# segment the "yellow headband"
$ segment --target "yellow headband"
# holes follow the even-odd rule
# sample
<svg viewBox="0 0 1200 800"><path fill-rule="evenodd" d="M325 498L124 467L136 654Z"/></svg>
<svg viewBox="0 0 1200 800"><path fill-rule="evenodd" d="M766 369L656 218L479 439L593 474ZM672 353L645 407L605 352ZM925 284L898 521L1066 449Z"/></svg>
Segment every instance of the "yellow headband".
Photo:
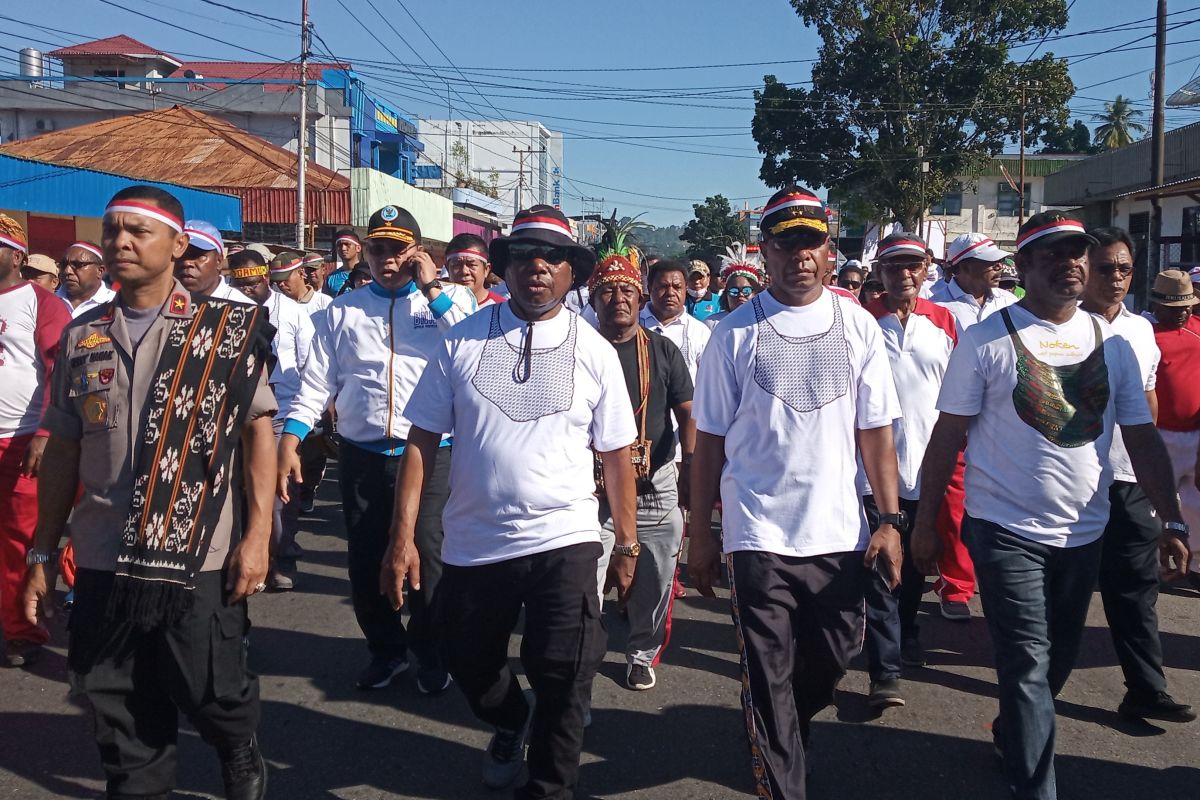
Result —
<svg viewBox="0 0 1200 800"><path fill-rule="evenodd" d="M231 272L232 277L236 280L265 277L268 273L268 267L264 265L251 265L233 269Z"/></svg>

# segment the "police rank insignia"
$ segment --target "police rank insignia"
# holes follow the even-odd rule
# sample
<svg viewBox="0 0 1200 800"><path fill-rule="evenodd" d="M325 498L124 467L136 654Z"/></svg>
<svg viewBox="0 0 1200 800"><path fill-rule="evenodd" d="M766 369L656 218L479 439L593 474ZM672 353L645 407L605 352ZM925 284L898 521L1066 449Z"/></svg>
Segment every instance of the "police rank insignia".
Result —
<svg viewBox="0 0 1200 800"><path fill-rule="evenodd" d="M183 313L187 307L187 296L181 293L176 293L171 296L170 303L170 308L173 313Z"/></svg>

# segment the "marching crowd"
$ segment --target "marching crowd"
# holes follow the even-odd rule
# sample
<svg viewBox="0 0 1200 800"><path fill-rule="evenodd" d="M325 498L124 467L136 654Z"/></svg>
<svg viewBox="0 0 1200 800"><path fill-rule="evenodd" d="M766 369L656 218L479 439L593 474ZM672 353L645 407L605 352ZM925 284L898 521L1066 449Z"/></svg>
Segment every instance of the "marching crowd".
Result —
<svg viewBox="0 0 1200 800"><path fill-rule="evenodd" d="M340 230L333 257L226 243L209 222L187 219L176 197L151 186L122 190L105 210L101 243L75 242L57 261L29 252L21 225L0 214L0 611L8 666L31 664L50 637L45 622L59 575L70 589L68 664L71 688L90 708L109 798L167 798L174 786L179 711L218 753L227 798L266 797L268 771L258 746L259 682L247 668L248 596L299 588L297 531L331 456L336 457L353 609L367 646L357 687L378 690L412 668L418 690L434 696L456 686L494 734L483 756L482 782L525 799L573 797L595 673L607 646L603 602L611 591L628 622L625 686L650 691L669 640L685 534L687 581L704 596L729 588L752 773L759 798L805 798L811 719L830 703L852 657L865 647L874 708L904 705L903 671L925 665L917 615L930 575L939 613L966 622L978 590L994 652L1000 702L992 733L1009 790L1019 800L1054 799L1055 697L1070 677L1094 587L1098 586L1127 689L1117 708L1125 716L1189 723L1196 714L1168 693L1155 608L1161 580L1200 583L1188 528L1200 519L1200 285L1200 271L1157 274L1146 314L1126 305L1137 248L1123 229L1086 227L1060 212L1037 213L1022 225L1012 254L979 232L957 237L941 261L916 234L897 232L880 241L872 263L835 266L824 203L803 187L782 188L763 207L761 246L732 246L720 265L645 257L613 226L596 248L581 246L559 210L539 205L518 213L506 237L456 236L436 263L409 211L388 205L372 214L364 237ZM524 692L510 666L507 646L523 615Z"/></svg>

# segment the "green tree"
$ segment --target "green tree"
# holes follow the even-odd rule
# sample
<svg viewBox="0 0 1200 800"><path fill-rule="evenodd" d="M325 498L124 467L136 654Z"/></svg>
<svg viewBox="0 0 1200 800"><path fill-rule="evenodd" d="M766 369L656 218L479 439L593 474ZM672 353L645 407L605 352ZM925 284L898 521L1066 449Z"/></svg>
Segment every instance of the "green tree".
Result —
<svg viewBox="0 0 1200 800"><path fill-rule="evenodd" d="M1086 153L1090 154L1099 152L1100 148L1092 143L1092 132L1085 123L1080 120L1076 119L1071 126L1054 126L1048 129L1042 137L1043 146L1039 152L1047 154L1071 154Z"/></svg>
<svg viewBox="0 0 1200 800"><path fill-rule="evenodd" d="M680 239L684 227L677 225L670 226L658 227L651 226L637 234L639 245L648 255L653 254L663 257L674 258L684 255L686 244Z"/></svg>
<svg viewBox="0 0 1200 800"><path fill-rule="evenodd" d="M1146 127L1135 120L1144 117L1144 112L1132 108L1130 100L1118 94L1113 102L1105 102L1103 114L1094 115L1093 120L1103 123L1096 129L1094 141L1101 149L1110 150L1130 144L1136 140L1135 134L1144 134Z"/></svg>
<svg viewBox="0 0 1200 800"><path fill-rule="evenodd" d="M703 204L693 204L695 218L686 224L680 237L687 244L686 257L715 263L726 247L736 242L745 242L748 233L746 225L733 213L729 200L720 194L707 198Z"/></svg>
<svg viewBox="0 0 1200 800"><path fill-rule="evenodd" d="M823 186L860 197L874 218L893 217L909 226L954 183L975 177L988 160L1016 140L1020 130L1020 93L1015 87L1027 83L1026 144L1034 146L1047 127L1067 124L1066 102L1075 91L1064 61L1049 53L1017 63L1009 59L1012 46L1038 40L1063 28L1067 22L1066 0L1006 0L1005 4L928 0L790 0L801 19L817 31L823 42L812 70L812 88L789 86L768 75L757 94L752 132L764 157L759 176L769 185L778 187L794 181L813 187ZM922 172L921 161L929 162L928 172Z"/></svg>

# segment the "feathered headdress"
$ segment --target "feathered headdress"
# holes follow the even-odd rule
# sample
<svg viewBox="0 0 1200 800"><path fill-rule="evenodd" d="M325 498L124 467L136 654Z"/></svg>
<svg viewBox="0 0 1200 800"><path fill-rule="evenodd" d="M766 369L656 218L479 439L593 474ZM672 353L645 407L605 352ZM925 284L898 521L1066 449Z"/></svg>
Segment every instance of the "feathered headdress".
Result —
<svg viewBox="0 0 1200 800"><path fill-rule="evenodd" d="M613 256L619 256L625 259L636 269L640 269L641 254L637 247L632 244L630 234L636 221L642 214L618 222L615 208L610 219L604 221L605 229L597 246L597 253L598 261L602 263L607 259Z"/></svg>
<svg viewBox="0 0 1200 800"><path fill-rule="evenodd" d="M746 245L739 243L735 243L726 248L726 254L720 256L722 267L721 276L726 283L736 276L741 275L760 287L764 286L766 281L759 255L749 253Z"/></svg>

